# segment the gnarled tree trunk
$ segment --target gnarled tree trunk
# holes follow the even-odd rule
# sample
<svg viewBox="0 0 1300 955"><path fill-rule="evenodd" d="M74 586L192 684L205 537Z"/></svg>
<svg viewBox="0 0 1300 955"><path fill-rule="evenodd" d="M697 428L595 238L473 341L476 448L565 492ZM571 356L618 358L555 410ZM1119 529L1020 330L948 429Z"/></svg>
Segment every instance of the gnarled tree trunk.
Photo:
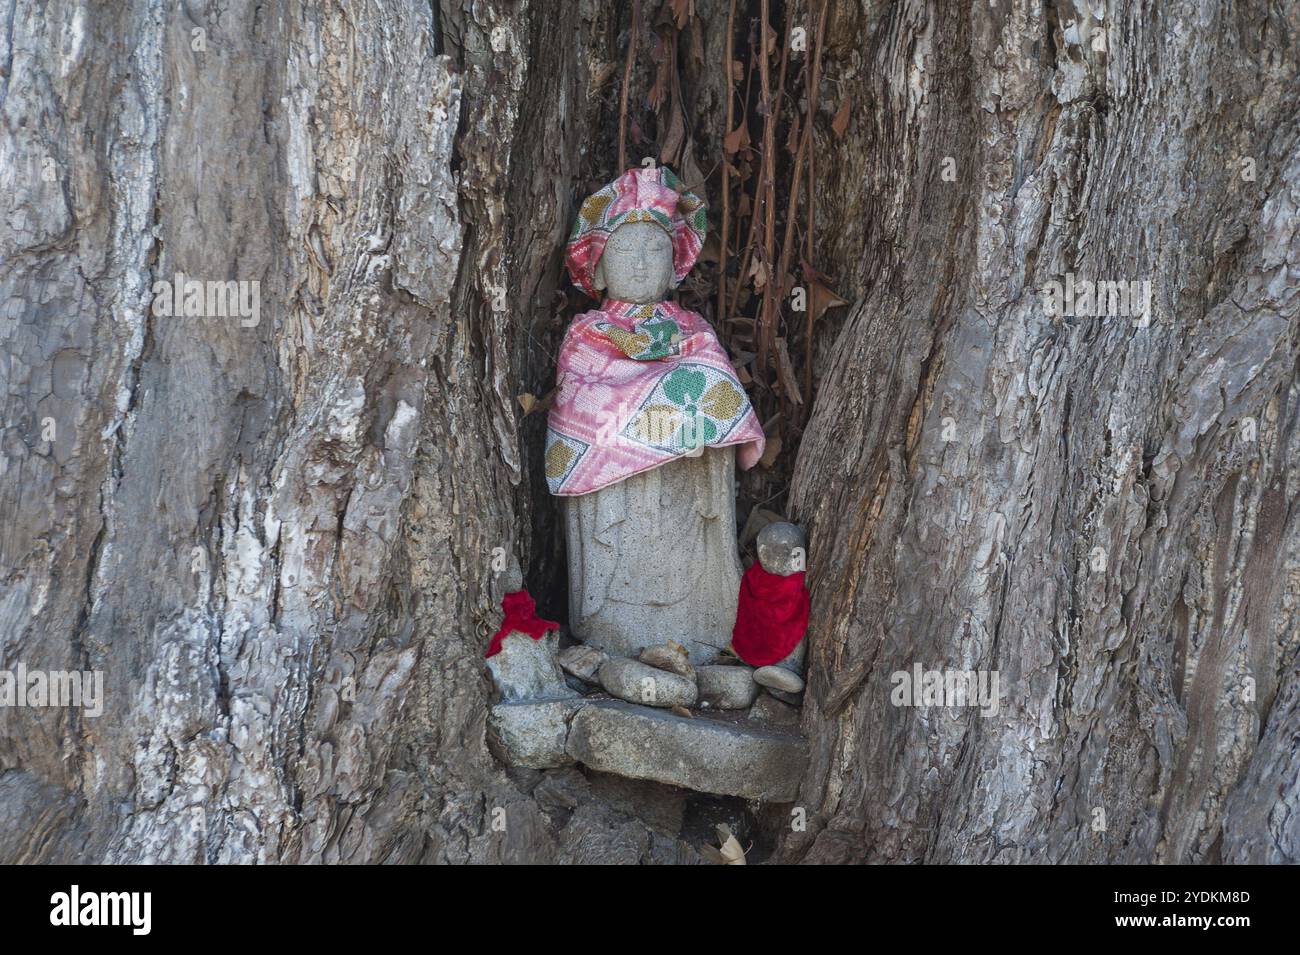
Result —
<svg viewBox="0 0 1300 955"><path fill-rule="evenodd" d="M859 297L835 337L812 422L799 451L792 509L810 524L814 598L813 689L803 717L817 753L802 791L815 821L785 841L787 857L815 861L1274 862L1300 859L1300 764L1295 753L1300 532L1297 510L1300 173L1297 10L1268 4L907 3L836 7L843 48L830 72L861 107L823 180L824 227ZM915 665L1000 672L999 713L891 705L891 674ZM1080 280L1151 282L1151 320L1047 314L1042 290L1072 274ZM861 183L852 203L832 201L849 183Z"/></svg>

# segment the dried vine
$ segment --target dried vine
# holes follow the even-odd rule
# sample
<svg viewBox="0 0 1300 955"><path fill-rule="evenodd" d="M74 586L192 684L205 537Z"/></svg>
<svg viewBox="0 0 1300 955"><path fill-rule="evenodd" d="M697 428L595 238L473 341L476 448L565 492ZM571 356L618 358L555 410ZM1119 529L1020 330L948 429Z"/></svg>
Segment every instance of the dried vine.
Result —
<svg viewBox="0 0 1300 955"><path fill-rule="evenodd" d="M806 4L776 0L730 0L722 63L705 69L722 69L718 86L725 96L722 132L696 129L685 103L679 48L700 57L699 20L692 0L663 0L651 20L657 37L651 58L655 72L641 71L647 86L643 102L653 118L653 135L643 138L644 126L629 117L629 91L637 82L635 48L642 12L639 0L634 4L619 107L619 170L626 167L626 137L630 121L634 141L657 147L657 161L674 166L691 188L706 191L712 207L720 211L715 257L703 257L695 279L679 293L689 306L710 314L767 432L769 446L759 473L747 475L741 496L751 505L781 506L799 439L815 395L813 352L816 319L829 307L844 304L816 264L815 225L817 126L823 50L830 11L830 0L807 0ZM721 146L711 161L699 162L695 134ZM839 136L848 115L846 102L837 109L827 132ZM719 170L716 179L699 171L700 166ZM783 21L780 33L771 25L775 14ZM803 10L803 26L796 26L796 14ZM743 62L735 57L738 44L744 52Z"/></svg>

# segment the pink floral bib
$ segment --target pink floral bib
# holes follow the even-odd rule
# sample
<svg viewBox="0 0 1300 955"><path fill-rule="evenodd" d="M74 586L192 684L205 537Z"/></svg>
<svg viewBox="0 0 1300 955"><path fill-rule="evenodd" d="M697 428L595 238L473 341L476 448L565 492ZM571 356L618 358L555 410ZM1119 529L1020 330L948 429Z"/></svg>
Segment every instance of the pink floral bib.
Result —
<svg viewBox="0 0 1300 955"><path fill-rule="evenodd" d="M545 456L546 476L551 494L570 497L596 491L705 447L738 446L738 463L743 470L752 467L762 456L765 436L728 357L706 320L668 300L649 306L606 299L600 309L577 316L565 336L558 361L558 392L549 414Z"/></svg>

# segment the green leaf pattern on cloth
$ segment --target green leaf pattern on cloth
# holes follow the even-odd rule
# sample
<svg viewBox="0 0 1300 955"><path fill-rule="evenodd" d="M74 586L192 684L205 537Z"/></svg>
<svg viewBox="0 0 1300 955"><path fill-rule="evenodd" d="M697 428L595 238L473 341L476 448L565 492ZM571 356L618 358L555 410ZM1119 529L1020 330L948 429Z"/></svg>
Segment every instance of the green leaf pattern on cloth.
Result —
<svg viewBox="0 0 1300 955"><path fill-rule="evenodd" d="M724 439L749 410L749 402L743 392L719 370L709 366L684 363L661 378L625 431L626 436L645 444L677 454L684 453Z"/></svg>
<svg viewBox="0 0 1300 955"><path fill-rule="evenodd" d="M696 401L703 395L708 380L703 372L682 367L668 375L663 381L662 385L665 395L676 404L687 406Z"/></svg>
<svg viewBox="0 0 1300 955"><path fill-rule="evenodd" d="M631 331L613 322L600 322L595 327L607 336L627 357L640 361L659 360L677 355L680 351L679 342L682 336L681 328L675 320L655 306L646 305L629 309L623 316L635 320Z"/></svg>

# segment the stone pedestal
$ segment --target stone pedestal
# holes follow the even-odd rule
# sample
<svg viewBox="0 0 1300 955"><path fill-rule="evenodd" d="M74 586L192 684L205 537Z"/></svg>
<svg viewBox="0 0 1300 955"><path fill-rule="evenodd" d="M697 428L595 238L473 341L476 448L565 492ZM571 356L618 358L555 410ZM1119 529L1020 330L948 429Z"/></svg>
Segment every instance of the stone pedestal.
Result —
<svg viewBox="0 0 1300 955"><path fill-rule="evenodd" d="M492 708L488 724L488 743L494 753L506 764L537 769L555 768L577 762L592 770L633 779L650 780L697 791L769 802L790 802L796 798L808 758L807 742L793 732L706 717L687 718L668 711L611 700L576 700L501 703Z"/></svg>

